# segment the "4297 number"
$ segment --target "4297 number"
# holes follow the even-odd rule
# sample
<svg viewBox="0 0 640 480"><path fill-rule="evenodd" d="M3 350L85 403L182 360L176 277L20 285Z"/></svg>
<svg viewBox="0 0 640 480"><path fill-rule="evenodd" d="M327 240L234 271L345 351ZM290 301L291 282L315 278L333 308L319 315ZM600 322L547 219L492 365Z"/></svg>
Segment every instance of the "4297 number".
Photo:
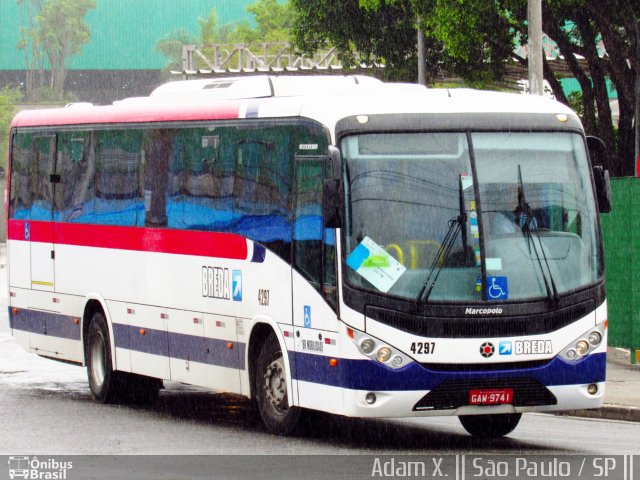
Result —
<svg viewBox="0 0 640 480"><path fill-rule="evenodd" d="M415 354L433 354L435 349L435 342L412 342L410 348L411 352Z"/></svg>

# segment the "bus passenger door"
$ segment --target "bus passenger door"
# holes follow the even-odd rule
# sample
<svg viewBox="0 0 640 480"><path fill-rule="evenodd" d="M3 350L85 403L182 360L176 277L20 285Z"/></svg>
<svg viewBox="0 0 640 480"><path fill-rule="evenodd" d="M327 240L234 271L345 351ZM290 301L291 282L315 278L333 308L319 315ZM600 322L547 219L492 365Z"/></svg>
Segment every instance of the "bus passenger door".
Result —
<svg viewBox="0 0 640 480"><path fill-rule="evenodd" d="M318 377L326 374L326 355L337 355L336 336L330 333L338 331L337 315L334 310L335 302L335 243L332 232L324 228L322 209L323 180L327 178L328 158L320 156L297 156L295 164L295 184L293 240L292 244L293 254L292 290L293 294L293 318L295 330L295 348L294 377L306 381L315 382ZM308 388L298 388L298 400L302 406L326 410L327 405L340 405L342 401L338 394L333 398L327 398L324 392L320 395Z"/></svg>
<svg viewBox="0 0 640 480"><path fill-rule="evenodd" d="M52 222L54 218L54 199L56 142L56 135L43 135L33 137L33 160L29 166L29 182L31 206L30 211L30 222L25 223L25 239L30 239L31 257L31 289L41 291L54 291L54 245L53 240L54 228ZM39 295L34 295L35 305L31 305L35 308L51 310L50 301L44 305L39 305ZM49 298L50 294L44 297Z"/></svg>
<svg viewBox="0 0 640 480"><path fill-rule="evenodd" d="M56 135L33 135L30 152L31 157L28 168L29 206L29 220L24 223L24 238L29 242L30 254L30 282L31 290L28 296L28 307L39 312L33 315L29 339L30 347L40 353L54 354L55 347L51 331L56 326L46 324L55 320L45 312L58 312L59 304L53 294L54 288L54 246L53 239L54 229L53 222L53 186L52 181L55 169Z"/></svg>

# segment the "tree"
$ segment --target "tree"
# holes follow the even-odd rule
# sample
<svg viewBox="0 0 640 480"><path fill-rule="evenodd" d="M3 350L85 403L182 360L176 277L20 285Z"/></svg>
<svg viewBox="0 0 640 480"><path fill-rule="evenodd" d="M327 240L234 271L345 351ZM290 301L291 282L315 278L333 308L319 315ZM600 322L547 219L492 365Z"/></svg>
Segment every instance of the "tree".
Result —
<svg viewBox="0 0 640 480"><path fill-rule="evenodd" d="M90 41L90 31L83 18L89 10L96 8L95 0L18 0L18 4L26 7L28 19L28 27L21 27L21 40L17 47L25 52L27 71L27 97L34 97L36 90L44 85L44 58L46 57L51 71L49 82L49 86L57 98L62 98L68 65L72 57L80 52L83 45Z"/></svg>
<svg viewBox="0 0 640 480"><path fill-rule="evenodd" d="M294 24L295 44L307 54L328 44L336 46L344 63L353 64L362 61L369 63L384 62L386 77L414 82L417 78L417 61L416 50L418 19L426 41L427 78L430 83L441 73L441 66L469 81L485 83L503 75L510 51L501 46L512 40L513 33L508 30L494 28L493 23L507 23L504 12L498 10L492 2L473 0L474 7L469 8L466 1L461 8L449 9L445 0L292 0L296 13ZM493 35L483 34L490 29L495 30ZM451 49L457 50L458 55L451 55Z"/></svg>
<svg viewBox="0 0 640 480"><path fill-rule="evenodd" d="M5 87L0 90L0 155L2 155L0 162L1 166L6 167L7 152L8 146L9 132L12 119L15 113L15 104L22 96L20 89L9 87Z"/></svg>
<svg viewBox="0 0 640 480"><path fill-rule="evenodd" d="M40 36L35 24L35 18L37 13L42 8L43 0L18 0L18 4L21 6L21 25L25 24L23 16L26 12L28 27L20 26L20 40L16 48L23 51L25 56L26 75L25 90L27 97L32 97L36 89L44 85L44 52L42 48Z"/></svg>
<svg viewBox="0 0 640 480"><path fill-rule="evenodd" d="M297 45L307 53L328 42L336 46L347 56L357 52L366 59L383 59L391 76L414 80L416 70L406 67L415 63L415 19L419 18L429 46L428 68L433 72L438 61L449 71L458 74L468 81L485 83L500 80L512 61L527 67L527 58L516 55L514 48L518 41L524 45L528 41L526 24L527 0L291 0L297 10L294 28ZM634 174L633 146L634 86L635 73L640 66L635 60L637 18L640 14L640 0L612 0L605 6L597 0L544 0L543 5L543 31L555 42L571 73L580 82L584 125L587 133L601 137L609 149L612 174L617 176ZM556 74L545 58L544 76L559 101L569 103ZM607 85L609 79L618 93L620 113L617 133L612 121ZM598 49L601 40L608 54L604 55Z"/></svg>
<svg viewBox="0 0 640 480"><path fill-rule="evenodd" d="M293 21L294 12L289 1L282 3L277 0L257 0L256 3L252 4L247 7L247 11L255 16L256 27L252 28L245 24L238 27L237 32L236 41L248 43L265 42L282 42L291 40L291 29Z"/></svg>

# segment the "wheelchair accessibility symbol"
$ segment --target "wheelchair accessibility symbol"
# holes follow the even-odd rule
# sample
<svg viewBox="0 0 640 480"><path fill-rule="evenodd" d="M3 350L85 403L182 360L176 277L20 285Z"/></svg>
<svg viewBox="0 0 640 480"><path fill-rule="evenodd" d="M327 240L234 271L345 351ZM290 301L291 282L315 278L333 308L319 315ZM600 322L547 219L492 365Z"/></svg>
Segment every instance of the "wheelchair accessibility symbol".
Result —
<svg viewBox="0 0 640 480"><path fill-rule="evenodd" d="M487 297L492 300L508 299L508 282L506 276L500 276L498 277L487 277Z"/></svg>

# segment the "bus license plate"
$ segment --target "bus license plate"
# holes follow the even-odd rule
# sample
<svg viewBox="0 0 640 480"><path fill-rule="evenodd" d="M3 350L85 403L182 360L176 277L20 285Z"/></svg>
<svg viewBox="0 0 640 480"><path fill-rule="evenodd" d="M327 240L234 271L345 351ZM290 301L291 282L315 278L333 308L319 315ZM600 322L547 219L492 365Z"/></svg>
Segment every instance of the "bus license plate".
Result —
<svg viewBox="0 0 640 480"><path fill-rule="evenodd" d="M469 395L469 405L486 405L509 404L513 403L513 389L507 388L502 389L470 390Z"/></svg>

